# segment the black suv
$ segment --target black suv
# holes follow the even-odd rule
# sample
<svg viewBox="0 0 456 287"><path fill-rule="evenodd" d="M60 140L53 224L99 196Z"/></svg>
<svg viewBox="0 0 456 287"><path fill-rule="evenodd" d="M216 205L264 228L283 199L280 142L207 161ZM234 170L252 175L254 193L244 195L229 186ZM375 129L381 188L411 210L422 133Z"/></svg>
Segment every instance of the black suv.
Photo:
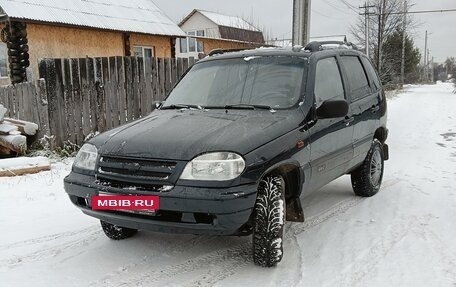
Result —
<svg viewBox="0 0 456 287"><path fill-rule="evenodd" d="M304 217L300 199L344 174L350 174L355 195L369 197L379 192L383 176L384 160L388 160L386 99L378 76L368 58L361 53L344 45L330 48L324 43L312 43L305 48L297 47L292 49L270 48L231 52L216 51L193 66L171 92L164 103L148 116L95 137L83 146L76 158L70 175L65 178L65 189L73 203L86 214L100 219L104 232L109 238L117 240L132 236L138 229L177 233L228 235L253 235L253 257L256 264L270 267L281 261L284 221L304 222ZM137 196L141 195L158 196L160 203L159 210L136 212L121 210L98 211L92 208L91 198L100 194Z"/></svg>

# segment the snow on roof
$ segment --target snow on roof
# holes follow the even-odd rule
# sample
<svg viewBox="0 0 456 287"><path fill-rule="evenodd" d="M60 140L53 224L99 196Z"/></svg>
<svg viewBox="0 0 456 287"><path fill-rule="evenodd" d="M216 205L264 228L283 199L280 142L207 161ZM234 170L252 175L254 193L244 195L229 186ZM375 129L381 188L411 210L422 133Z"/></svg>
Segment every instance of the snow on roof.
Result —
<svg viewBox="0 0 456 287"><path fill-rule="evenodd" d="M250 23L240 17L226 15L218 13L199 9L194 9L179 25L179 26L183 25L185 22L197 12L201 13L204 16L219 26L223 26L228 27L240 29L252 31L261 32L261 31Z"/></svg>
<svg viewBox="0 0 456 287"><path fill-rule="evenodd" d="M117 0L113 1L107 0L2 0L0 3L0 9L12 19L20 19L36 21L48 23L54 23L88 27L110 30L128 32L133 32L156 35L185 36L184 32L150 0Z"/></svg>

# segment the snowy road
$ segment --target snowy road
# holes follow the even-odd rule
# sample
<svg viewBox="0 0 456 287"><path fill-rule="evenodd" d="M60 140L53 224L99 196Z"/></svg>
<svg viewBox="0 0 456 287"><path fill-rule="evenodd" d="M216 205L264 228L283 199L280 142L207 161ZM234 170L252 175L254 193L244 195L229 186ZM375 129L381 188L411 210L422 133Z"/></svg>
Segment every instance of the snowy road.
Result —
<svg viewBox="0 0 456 287"><path fill-rule="evenodd" d="M344 177L302 201L305 208L306 222L302 224L287 224L284 261L275 269L262 269L254 266L250 258L250 238L169 235L141 231L136 237L120 242L109 241L102 233L96 220L85 216L70 204L63 190L62 178L69 172L71 161L54 164L52 171L35 175L0 180L0 286L213 286L452 286L456 285L456 94L452 94L453 87L445 83L432 86L412 87L389 102L389 119L391 160L387 162L382 191L374 198L364 199L354 197L348 177Z"/></svg>

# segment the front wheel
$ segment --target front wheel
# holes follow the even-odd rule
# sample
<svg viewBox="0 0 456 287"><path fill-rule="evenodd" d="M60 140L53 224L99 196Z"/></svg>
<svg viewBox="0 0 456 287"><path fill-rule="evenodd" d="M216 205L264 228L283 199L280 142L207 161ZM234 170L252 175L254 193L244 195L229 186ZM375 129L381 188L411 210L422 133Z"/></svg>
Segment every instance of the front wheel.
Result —
<svg viewBox="0 0 456 287"><path fill-rule="evenodd" d="M381 142L374 138L371 148L368 153L364 162L360 167L351 174L351 179L353 188L356 195L364 197L369 197L373 196L378 193L380 189L383 177L384 169L384 160L383 147Z"/></svg>
<svg viewBox="0 0 456 287"><path fill-rule="evenodd" d="M283 231L285 220L285 184L282 176L268 176L260 181L258 188L258 193L254 211L253 232L253 257L255 264L264 267L270 267L274 266L282 260L283 252Z"/></svg>
<svg viewBox="0 0 456 287"><path fill-rule="evenodd" d="M101 223L102 228L104 232L107 237L113 240L121 240L126 239L131 237L137 233L137 230L128 228L122 227L108 223L104 221L100 221Z"/></svg>

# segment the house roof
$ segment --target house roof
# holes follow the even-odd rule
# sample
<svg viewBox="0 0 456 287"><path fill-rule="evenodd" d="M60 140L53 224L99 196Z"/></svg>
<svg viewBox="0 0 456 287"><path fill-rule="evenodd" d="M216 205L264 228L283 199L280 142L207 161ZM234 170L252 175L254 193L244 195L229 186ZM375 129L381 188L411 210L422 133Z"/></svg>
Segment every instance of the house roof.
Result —
<svg viewBox="0 0 456 287"><path fill-rule="evenodd" d="M1 0L0 5L0 9L12 19L25 20L87 27L126 32L133 32L156 35L185 36L184 32L150 0L117 0L113 1L109 0Z"/></svg>
<svg viewBox="0 0 456 287"><path fill-rule="evenodd" d="M182 20L179 26L181 26L190 18L196 13L198 12L200 13L214 23L219 26L223 26L233 28L258 32L262 32L250 23L243 19L239 17L234 16L230 16L214 12L198 9L194 9L189 15Z"/></svg>

